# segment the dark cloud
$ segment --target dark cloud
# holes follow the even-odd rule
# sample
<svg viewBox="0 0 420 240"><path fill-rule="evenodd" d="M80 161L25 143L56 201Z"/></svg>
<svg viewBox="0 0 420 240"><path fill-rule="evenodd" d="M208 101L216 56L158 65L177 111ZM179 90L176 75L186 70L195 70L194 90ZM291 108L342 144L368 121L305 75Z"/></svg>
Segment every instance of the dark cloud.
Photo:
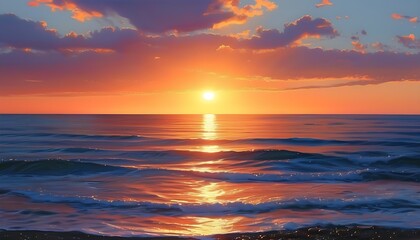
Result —
<svg viewBox="0 0 420 240"><path fill-rule="evenodd" d="M353 36L352 35L351 40L355 41L359 41L359 37L357 36Z"/></svg>
<svg viewBox="0 0 420 240"><path fill-rule="evenodd" d="M221 3L211 0L179 0L175 1L171 0L144 0L140 1L124 0L73 0L82 9L99 11L103 13L114 12L123 17L127 18L136 27L145 31L156 32L162 32L170 30L185 31L191 31L201 29L211 28L214 24L225 21L234 16L233 12L223 12Z"/></svg>
<svg viewBox="0 0 420 240"><path fill-rule="evenodd" d="M55 30L48 29L45 22L33 22L35 21L21 19L12 14L4 14L0 16L0 44L7 47L26 49L24 48L39 50L74 50L87 48L88 49L105 49L116 50L120 49L126 44L140 40L137 30L127 29L123 29L105 28L99 31L90 32L87 36L71 33L63 37L60 37Z"/></svg>
<svg viewBox="0 0 420 240"><path fill-rule="evenodd" d="M136 43L137 41L141 41L141 37L139 33L135 30L131 29L122 29L107 27L97 31L89 32L88 36L79 35L71 34L66 35L65 37L61 39L62 45L64 47L71 48L69 49L76 48L99 49L122 50L126 46L130 44Z"/></svg>
<svg viewBox="0 0 420 240"><path fill-rule="evenodd" d="M45 23L39 22L35 22L21 19L16 16L12 14L4 14L0 16L0 43L11 47L24 48L49 49L57 44L58 37L56 31L47 29Z"/></svg>
<svg viewBox="0 0 420 240"><path fill-rule="evenodd" d="M243 40L242 44L248 48L261 49L269 49L287 46L300 40L310 37L328 37L333 38L338 35L337 31L333 27L331 22L325 19L321 18L312 19L312 16L307 15L291 23L285 25L282 33L276 29L265 29L261 28L257 29L257 35L248 40Z"/></svg>
<svg viewBox="0 0 420 240"><path fill-rule="evenodd" d="M270 63L262 66L257 65L262 76L269 76L273 78L287 79L324 78L339 78L351 76L359 76L377 81L377 82L396 81L407 79L415 79L420 80L420 54L407 55L403 53L384 52L370 53L364 53L353 51L311 49L303 47L290 48L280 49L273 53L268 53L255 56L256 61ZM247 65L247 69L252 68Z"/></svg>
<svg viewBox="0 0 420 240"><path fill-rule="evenodd" d="M412 49L420 49L420 40L416 38L414 34L410 34L406 36L397 36L398 42L405 46L406 47Z"/></svg>
<svg viewBox="0 0 420 240"><path fill-rule="evenodd" d="M76 14L75 18L83 20L92 16L109 15L117 14L128 19L134 26L143 31L156 33L160 33L170 31L188 32L197 30L210 28L230 22L245 22L247 18L262 14L263 9L273 10L276 6L274 3L268 0L256 0L254 5L239 6L240 1L236 0L143 0L139 1L127 0L51 0L46 5L60 9L67 9ZM36 5L46 2L42 0L34 0L32 5Z"/></svg>
<svg viewBox="0 0 420 240"><path fill-rule="evenodd" d="M67 50L90 49L99 49L120 50L124 48L129 44L139 41L146 41L147 37L143 36L135 30L131 29L117 29L109 27L96 31L91 32L86 35L79 35L74 33L70 33L63 37L58 36L56 31L48 29L45 23L21 19L16 16L11 14L0 15L0 25L9 33L0 35L0 42L10 47L18 48L22 49L27 48L39 50ZM282 33L276 29L269 29L257 28L257 35L249 39L237 39L233 37L225 36L220 36L220 39L224 39L224 43L236 48L255 49L270 49L287 46L309 37L328 37L332 38L338 35L336 31L328 20L320 18L312 19L311 15L303 17L291 23L285 25Z"/></svg>
<svg viewBox="0 0 420 240"><path fill-rule="evenodd" d="M361 32L359 33L354 34L356 35L351 36L351 40L354 41L359 41L360 39L360 35L366 36L367 35L367 31L365 30L361 30Z"/></svg>

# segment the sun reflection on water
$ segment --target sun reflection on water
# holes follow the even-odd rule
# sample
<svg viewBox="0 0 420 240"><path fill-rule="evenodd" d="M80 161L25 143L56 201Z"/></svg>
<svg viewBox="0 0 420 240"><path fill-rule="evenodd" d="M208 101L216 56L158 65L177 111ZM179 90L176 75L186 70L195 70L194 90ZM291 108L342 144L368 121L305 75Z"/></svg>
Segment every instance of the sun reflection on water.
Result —
<svg viewBox="0 0 420 240"><path fill-rule="evenodd" d="M202 138L206 140L213 140L217 139L217 128L216 115L214 114L205 114L203 115L202 128ZM204 145L200 147L200 151L202 152L211 153L219 152L220 150L219 146L217 145Z"/></svg>
<svg viewBox="0 0 420 240"><path fill-rule="evenodd" d="M227 233L232 231L233 229L234 224L238 222L240 219L239 217L230 219L215 218L201 217L195 217L196 224L192 225L191 231L192 235L210 235L214 234Z"/></svg>
<svg viewBox="0 0 420 240"><path fill-rule="evenodd" d="M216 129L217 131L216 115L214 114L205 114L203 115L202 134L202 138L208 140L213 140L217 138L217 136Z"/></svg>
<svg viewBox="0 0 420 240"><path fill-rule="evenodd" d="M214 182L213 182L206 185L201 186L197 189L198 191L199 192L195 195L200 198L201 198L201 201L207 203L216 203L220 202L218 198L226 194L226 192L221 188L220 187L218 183Z"/></svg>
<svg viewBox="0 0 420 240"><path fill-rule="evenodd" d="M205 146L201 146L200 150L201 152L212 153L219 152L220 150L219 146L217 145L203 145Z"/></svg>
<svg viewBox="0 0 420 240"><path fill-rule="evenodd" d="M244 217L230 217L222 218L200 217L181 217L176 219L178 220L172 224L164 225L166 227L154 227L150 229L152 233L157 233L167 235L195 236L201 236L227 233L231 232L235 229L235 225L239 223ZM165 221L158 221L163 223L167 221ZM164 220L169 220L167 219L161 219Z"/></svg>

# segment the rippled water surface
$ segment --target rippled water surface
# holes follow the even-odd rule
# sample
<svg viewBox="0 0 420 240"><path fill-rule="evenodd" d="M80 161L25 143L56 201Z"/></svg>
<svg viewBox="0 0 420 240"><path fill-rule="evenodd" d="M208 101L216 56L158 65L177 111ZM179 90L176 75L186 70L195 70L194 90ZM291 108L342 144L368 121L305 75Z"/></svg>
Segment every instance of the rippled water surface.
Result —
<svg viewBox="0 0 420 240"><path fill-rule="evenodd" d="M0 115L0 228L9 229L68 231L74 230L97 234L126 236L139 235L209 235L217 233L263 231L275 229L287 229L320 224L350 225L355 224L415 228L420 228L420 116L359 115L205 115Z"/></svg>

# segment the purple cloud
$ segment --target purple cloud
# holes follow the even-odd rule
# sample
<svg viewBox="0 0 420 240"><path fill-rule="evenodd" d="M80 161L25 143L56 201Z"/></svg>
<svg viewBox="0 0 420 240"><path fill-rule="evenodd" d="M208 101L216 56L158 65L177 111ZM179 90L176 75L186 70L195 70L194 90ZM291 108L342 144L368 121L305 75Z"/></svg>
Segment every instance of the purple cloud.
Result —
<svg viewBox="0 0 420 240"><path fill-rule="evenodd" d="M211 28L222 25L228 22L240 23L245 22L247 18L262 14L263 9L273 10L276 6L274 3L268 0L256 0L255 5L246 5L240 8L238 0L144 0L140 1L124 0L52 0L46 4L44 0L33 0L30 5L35 6L43 3L53 8L64 9L70 10L75 14L74 18L82 20L93 16L90 15L102 16L117 14L128 19L135 26L140 30L147 32L158 33L169 31L189 32L192 31Z"/></svg>
<svg viewBox="0 0 420 240"><path fill-rule="evenodd" d="M132 91L151 91L152 87L159 86L159 90L197 86L197 77L190 69L206 72L215 72L231 76L246 77L259 76L275 79L348 78L361 79L347 84L376 84L391 81L420 80L420 54L411 54L387 52L367 53L352 51L313 49L305 47L296 47L296 42L307 37L336 37L337 33L329 21L321 18L313 19L309 16L305 16L285 26L284 31L259 29L256 36L249 39L242 39L234 37L209 34L198 34L186 36L166 36L152 37L140 34L137 30L107 28L84 35L78 35L73 32L61 38L54 30L49 30L45 23L20 19L13 15L0 15L0 29L6 29L8 34L0 34L0 47L13 49L0 52L0 72L2 73L0 94L19 94L77 92L104 92L125 89ZM417 40L410 35L401 38L408 46ZM106 54L101 54L102 49L115 50ZM42 50L33 52L23 51L27 48ZM62 54L72 50L77 52L70 55ZM268 49L271 51L253 51L256 49Z"/></svg>
<svg viewBox="0 0 420 240"><path fill-rule="evenodd" d="M197 75L191 69L204 72L215 72L232 76L245 77L260 76L272 79L315 79L352 78L351 82L335 86L375 84L392 81L414 80L420 81L420 54L410 54L388 52L364 53L352 51L313 49L305 47L287 47L279 48L269 51L258 52L243 49L224 51L216 51L222 44L229 45L238 40L230 37L223 37L215 35L194 35L196 36L150 38L144 37L138 43L130 44L124 52L117 52L106 54L99 54L95 52L84 52L70 56L58 52L30 53L17 50L0 55L0 71L2 75L0 93L5 94L79 92L113 92L126 89L130 91L153 91L153 87L159 86L159 90L194 88L198 86ZM43 82L34 84L27 80Z"/></svg>
<svg viewBox="0 0 420 240"><path fill-rule="evenodd" d="M248 48L261 49L269 49L287 46L305 38L311 37L315 37L317 38L322 36L332 38L338 36L337 32L333 27L330 21L325 19L321 18L312 19L312 16L306 15L295 21L284 26L284 31L282 32L276 29L265 29L261 28L257 29L257 35L248 40L243 40L242 44Z"/></svg>
<svg viewBox="0 0 420 240"><path fill-rule="evenodd" d="M4 14L0 16L0 42L9 47L24 48L49 49L57 44L58 37L55 30L51 30L46 28L46 24L42 22L35 22L28 20L24 20L19 18L13 14Z"/></svg>
<svg viewBox="0 0 420 240"><path fill-rule="evenodd" d="M125 44L139 40L139 35L136 30L128 29L123 29L105 28L99 31L90 32L87 36L72 33L62 37L60 37L55 30L49 29L48 30L46 22L36 22L19 18L12 14L4 14L0 16L0 29L3 33L0 34L0 44L9 47L22 49L51 50L78 49L86 48L89 49L104 49L117 50L122 48Z"/></svg>
<svg viewBox="0 0 420 240"><path fill-rule="evenodd" d="M397 36L398 42L405 46L406 47L412 49L420 49L420 40L416 38L414 34L410 34L406 36Z"/></svg>

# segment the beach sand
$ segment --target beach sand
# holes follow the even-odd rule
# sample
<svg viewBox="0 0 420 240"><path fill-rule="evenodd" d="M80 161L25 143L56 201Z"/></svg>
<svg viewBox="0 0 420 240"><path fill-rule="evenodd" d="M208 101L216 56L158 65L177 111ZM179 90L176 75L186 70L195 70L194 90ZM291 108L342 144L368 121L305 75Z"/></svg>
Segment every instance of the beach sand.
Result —
<svg viewBox="0 0 420 240"><path fill-rule="evenodd" d="M312 239L327 240L350 240L348 239L373 240L391 239L400 240L416 240L420 239L420 229L403 229L376 227L346 227L317 227L303 228L296 230L273 231L269 232L253 233L237 233L222 235L216 235L209 237L218 240L251 240L255 239L266 240L272 239L291 240L305 239L306 240ZM101 236L94 235L77 232L54 232L32 231L0 231L0 239L3 240L86 240L120 240L153 239L159 240L172 239L195 239L197 238L179 237L136 237L132 238Z"/></svg>

